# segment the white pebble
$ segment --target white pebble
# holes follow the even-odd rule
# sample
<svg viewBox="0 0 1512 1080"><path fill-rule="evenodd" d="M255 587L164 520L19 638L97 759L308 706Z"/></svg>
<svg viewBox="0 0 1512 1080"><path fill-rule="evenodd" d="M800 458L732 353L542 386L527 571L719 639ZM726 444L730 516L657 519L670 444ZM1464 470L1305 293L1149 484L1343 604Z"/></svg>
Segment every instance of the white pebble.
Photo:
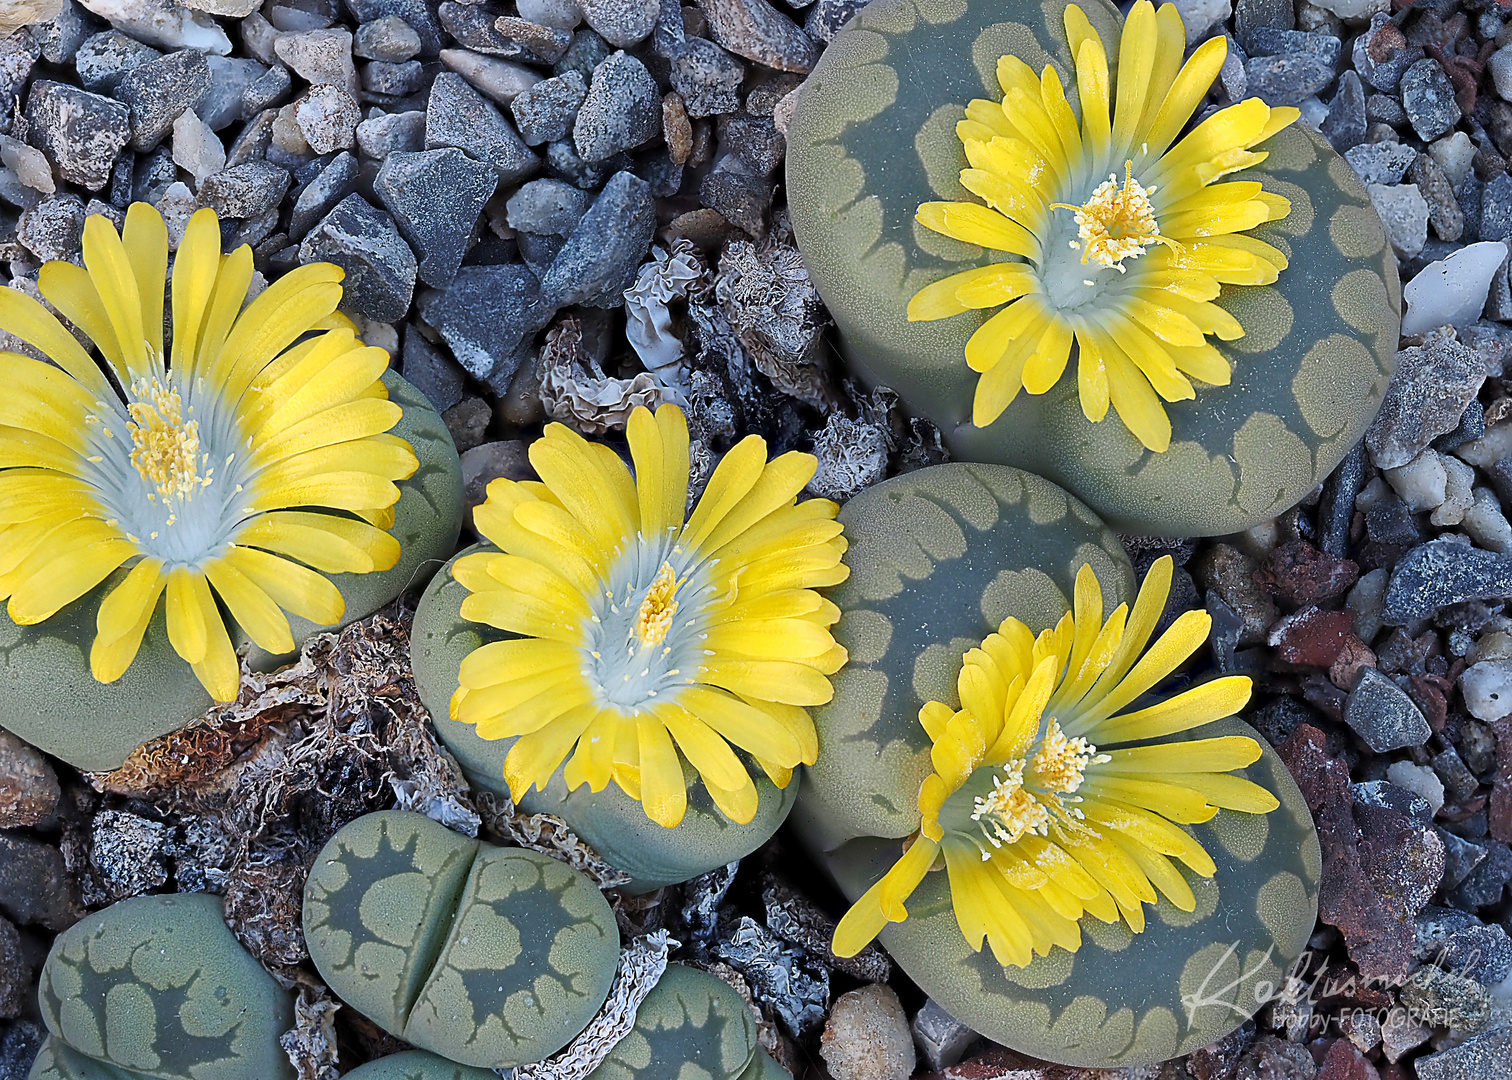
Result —
<svg viewBox="0 0 1512 1080"><path fill-rule="evenodd" d="M1504 631L1494 631L1484 634L1473 642L1465 656L1467 663L1472 665L1486 660L1512 660L1512 635Z"/></svg>
<svg viewBox="0 0 1512 1080"><path fill-rule="evenodd" d="M1412 512L1420 512L1436 508L1444 501L1447 481L1446 471L1440 455L1430 448L1423 451L1405 465L1385 470L1383 474L1390 485Z"/></svg>
<svg viewBox="0 0 1512 1080"><path fill-rule="evenodd" d="M1447 175L1455 192L1459 193L1472 166L1476 148L1467 134L1462 131L1456 131L1429 144L1428 153Z"/></svg>
<svg viewBox="0 0 1512 1080"><path fill-rule="evenodd" d="M1502 660L1487 660L1472 665L1461 674L1459 684L1467 709L1478 719L1490 722L1503 718L1512 712L1512 661Z"/></svg>
<svg viewBox="0 0 1512 1080"><path fill-rule="evenodd" d="M50 164L41 150L8 136L0 135L0 162L13 171L23 186L44 194L53 194L56 188Z"/></svg>
<svg viewBox="0 0 1512 1080"><path fill-rule="evenodd" d="M459 74L483 95L503 105L508 105L523 92L542 80L544 76L526 67L498 58L479 54L466 49L441 49L437 57L449 68Z"/></svg>
<svg viewBox="0 0 1512 1080"><path fill-rule="evenodd" d="M1354 21L1369 21L1372 15L1389 11L1390 7L1389 0L1316 0L1318 6L1330 11L1342 19Z"/></svg>
<svg viewBox="0 0 1512 1080"><path fill-rule="evenodd" d="M1361 491L1357 496L1355 502L1356 509L1362 512L1367 512L1372 506L1390 491L1384 480L1378 476L1373 478Z"/></svg>
<svg viewBox="0 0 1512 1080"><path fill-rule="evenodd" d="M1454 450L1455 455L1478 468L1487 469L1496 462L1512 454L1512 423L1503 423L1490 428L1482 437L1462 444Z"/></svg>
<svg viewBox="0 0 1512 1080"><path fill-rule="evenodd" d="M224 169L226 161L225 148L213 131L191 110L186 109L174 122L172 130L172 158L175 164L193 176L196 190L205 178Z"/></svg>
<svg viewBox="0 0 1512 1080"><path fill-rule="evenodd" d="M1403 336L1422 334L1445 324L1462 327L1478 320L1485 306L1487 293L1493 276L1507 258L1507 247L1500 241L1483 241L1461 248L1445 259L1431 263L1425 267L1405 285L1403 296L1408 308L1402 319Z"/></svg>
<svg viewBox="0 0 1512 1080"><path fill-rule="evenodd" d="M1482 487L1474 489L1472 506L1465 512L1460 525L1479 547L1502 554L1512 553L1512 525L1508 522L1496 497L1490 490Z"/></svg>
<svg viewBox="0 0 1512 1080"><path fill-rule="evenodd" d="M224 31L210 16L164 0L80 0L82 6L108 22L117 29L143 42L166 49L193 48L217 55L228 55L231 51L231 43Z"/></svg>
<svg viewBox="0 0 1512 1080"><path fill-rule="evenodd" d="M1436 814L1445 803L1445 790L1442 782L1431 768L1405 761L1396 761L1389 766L1386 777L1389 782L1413 792L1428 802L1432 814Z"/></svg>
<svg viewBox="0 0 1512 1080"><path fill-rule="evenodd" d="M1442 527L1460 524L1465 514L1473 504L1474 498L1472 491L1475 480L1475 472L1473 468L1456 458L1446 455L1438 455L1446 475L1446 486L1443 500L1429 518L1432 524Z"/></svg>
<svg viewBox="0 0 1512 1080"><path fill-rule="evenodd" d="M1299 122L1315 131L1319 130L1328 113L1328 106L1321 101L1317 96L1312 96L1305 99L1298 104L1300 115Z"/></svg>
<svg viewBox="0 0 1512 1080"><path fill-rule="evenodd" d="M820 1053L835 1080L907 1080L914 1070L916 1056L907 1017L895 992L885 984L871 984L841 996L835 1003L821 1038Z"/></svg>
<svg viewBox="0 0 1512 1080"><path fill-rule="evenodd" d="M198 208L196 196L183 182L175 182L167 188L155 207L163 217L168 234L170 250L176 250L182 238L192 215Z"/></svg>
<svg viewBox="0 0 1512 1080"><path fill-rule="evenodd" d="M520 18L535 24L565 30L573 30L583 21L583 13L573 0L518 0L517 9Z"/></svg>
<svg viewBox="0 0 1512 1080"><path fill-rule="evenodd" d="M1186 28L1186 40L1188 48L1207 37L1209 29L1231 17L1233 13L1233 0L1173 0Z"/></svg>
<svg viewBox="0 0 1512 1080"><path fill-rule="evenodd" d="M1491 56L1486 65L1490 72L1497 94L1504 100L1512 100L1512 44L1496 50Z"/></svg>

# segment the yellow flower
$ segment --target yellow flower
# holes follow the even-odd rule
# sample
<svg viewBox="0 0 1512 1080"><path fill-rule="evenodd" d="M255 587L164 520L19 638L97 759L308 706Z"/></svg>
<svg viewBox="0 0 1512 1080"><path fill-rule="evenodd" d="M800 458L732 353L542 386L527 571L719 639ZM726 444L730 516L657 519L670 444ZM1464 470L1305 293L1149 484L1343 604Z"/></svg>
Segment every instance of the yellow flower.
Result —
<svg viewBox="0 0 1512 1080"><path fill-rule="evenodd" d="M399 560L399 543L390 535L398 487L418 466L409 444L387 433L402 416L379 380L389 361L383 349L362 346L347 319L336 313L343 271L330 264L308 264L277 281L244 308L254 270L248 246L222 256L219 222L210 209L194 214L178 250L171 281L172 352L165 358L163 338L169 236L157 210L140 203L130 206L121 236L103 216L86 219L82 266L50 261L38 274L42 296L91 339L104 361L99 364L43 305L16 289L0 289L0 327L42 352L52 363L0 352L0 374L9 389L0 396L0 595L17 625L39 624L129 563L130 572L101 602L90 660L95 678L112 683L128 669L165 591L169 642L216 700L235 699L240 670L220 604L257 645L275 654L295 648L284 610L323 625L343 617L344 598L323 573L387 570Z"/></svg>
<svg viewBox="0 0 1512 1080"><path fill-rule="evenodd" d="M1300 112L1250 99L1215 113L1176 141L1225 62L1226 38L1206 40L1183 66L1185 30L1174 5L1139 0L1127 16L1119 46L1116 93L1103 43L1080 8L1068 6L1063 18L1073 57L1080 118L1053 66L1037 77L1025 62L1009 54L997 62L1003 101L973 100L957 128L970 167L960 172L961 184L984 202L929 202L920 206L916 219L928 229L1008 255L1006 260L948 276L918 291L908 306L909 320L933 320L1007 304L975 331L964 351L969 368L982 374L975 393L973 423L985 427L999 417L1021 390L1042 395L1060 380L1076 343L1078 390L1086 418L1101 422L1111 404L1130 431L1150 450L1166 451L1172 431L1162 402L1194 398L1194 382L1228 385L1230 364L1206 337L1235 340L1245 329L1214 301L1223 285L1269 285L1288 264L1281 250L1243 233L1289 213L1290 202L1253 181L1214 182L1265 160L1267 153L1250 151L1294 121Z"/></svg>
<svg viewBox="0 0 1512 1080"><path fill-rule="evenodd" d="M817 467L813 456L793 451L768 462L762 438L743 439L721 460L691 516L684 520L689 481L688 429L681 409L669 405L633 411L626 428L635 477L616 453L554 423L529 451L541 483L494 480L475 516L476 527L503 552L459 558L452 573L469 591L461 615L520 636L480 647L464 659L449 712L484 739L519 738L507 754L503 771L515 798L546 783L570 752L563 776L569 787L601 791L611 779L663 826L679 825L687 809L682 757L697 771L718 808L737 824L753 820L759 795L732 745L748 753L780 788L789 784L794 766L815 761L818 739L806 707L828 703L833 693L828 679L848 658L829 632L840 611L814 589L839 583L848 576L836 503L821 499L796 502Z"/></svg>
<svg viewBox="0 0 1512 1080"><path fill-rule="evenodd" d="M1205 849L1180 825L1208 821L1220 808L1266 814L1280 804L1260 786L1227 773L1256 761L1262 752L1254 739L1236 736L1144 745L1140 742L1191 729L1236 713L1251 696L1248 677L1226 676L1132 711L1124 711L1192 654L1207 637L1211 617L1200 611L1185 612L1148 651L1144 649L1165 606L1172 570L1169 557L1154 563L1132 609L1122 604L1104 623L1102 590L1090 569L1083 565L1076 580L1074 611L1037 637L1013 617L966 655L958 681L960 711L938 701L927 702L918 715L931 740L933 770L917 796L922 823L900 860L844 915L833 937L837 955L854 955L889 923L907 919L905 902L942 855L958 925L972 947L980 952L984 935L999 963L1021 967L1058 945L1074 952L1080 945L1079 920L1085 913L1108 923L1122 918L1135 933L1144 929L1143 904L1157 902L1157 892L1183 911L1195 910L1195 896L1173 858L1197 875L1211 878L1216 867Z"/></svg>

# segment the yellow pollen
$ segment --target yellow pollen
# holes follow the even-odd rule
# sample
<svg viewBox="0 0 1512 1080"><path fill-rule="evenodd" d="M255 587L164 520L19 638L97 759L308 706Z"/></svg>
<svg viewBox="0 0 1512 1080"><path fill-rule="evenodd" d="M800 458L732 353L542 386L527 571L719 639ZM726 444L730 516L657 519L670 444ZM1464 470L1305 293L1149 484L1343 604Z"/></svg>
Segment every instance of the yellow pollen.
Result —
<svg viewBox="0 0 1512 1080"><path fill-rule="evenodd" d="M641 604L634 625L634 632L642 647L653 647L662 643L670 629L679 606L675 596L677 584L675 574L670 563L664 563Z"/></svg>
<svg viewBox="0 0 1512 1080"><path fill-rule="evenodd" d="M1126 161L1126 179L1120 188L1115 174L1097 187L1086 203L1080 206L1058 203L1051 207L1072 210L1078 227L1083 264L1095 263L1104 268L1115 268L1124 273L1123 261L1144 254L1150 244L1160 243L1177 249L1180 245L1159 233L1150 196L1156 191L1155 187L1146 188L1132 178L1132 161Z"/></svg>
<svg viewBox="0 0 1512 1080"><path fill-rule="evenodd" d="M1052 720L1039 750L1030 762L1038 784L1051 791L1069 794L1075 792L1083 782L1085 769L1097 756L1097 748L1084 738L1067 739L1057 720Z"/></svg>
<svg viewBox="0 0 1512 1080"><path fill-rule="evenodd" d="M1013 844L1030 832L1044 834L1049 825L1050 815L1048 809L1023 787L1024 759L1014 759L1002 766L1003 776L993 777L994 789L988 796L975 798L971 819L979 822L986 838L996 847Z"/></svg>
<svg viewBox="0 0 1512 1080"><path fill-rule="evenodd" d="M196 490L211 483L210 477L201 477L198 470L199 448L199 426L196 420L183 420L182 399L177 391L163 386L158 379L138 378L129 389L136 400L126 406L132 421L127 424L133 444L129 459L141 476L164 497L189 501Z"/></svg>

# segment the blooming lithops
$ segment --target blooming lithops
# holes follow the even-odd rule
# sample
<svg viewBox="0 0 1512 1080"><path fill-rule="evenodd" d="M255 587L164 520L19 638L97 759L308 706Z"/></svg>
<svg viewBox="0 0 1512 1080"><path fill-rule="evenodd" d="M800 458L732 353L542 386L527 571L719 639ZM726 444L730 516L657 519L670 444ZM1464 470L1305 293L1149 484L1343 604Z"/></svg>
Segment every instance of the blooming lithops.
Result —
<svg viewBox="0 0 1512 1080"><path fill-rule="evenodd" d="M86 917L56 939L42 972L38 1001L54 1048L40 1059L32 1076L102 1080L147 1076L171 1080L197 1080L211 1076L227 1080L292 1080L295 1074L278 1040L293 1024L293 1000L240 945L224 922L220 898L205 893L130 898Z"/></svg>
<svg viewBox="0 0 1512 1080"><path fill-rule="evenodd" d="M493 481L474 521L494 548L464 554L433 581L416 614L414 659L417 682L443 737L477 784L507 792L529 810L560 814L605 857L647 888L693 876L750 852L773 833L790 807L793 769L816 760L811 708L831 700L830 677L846 660L829 629L840 613L814 590L843 581L845 543L833 501L797 498L816 469L814 456L793 452L768 461L763 439L749 436L725 454L691 514L685 513L689 480L688 431L681 409L635 410L626 427L633 470L612 451L553 423L529 453L542 482Z"/></svg>
<svg viewBox="0 0 1512 1080"><path fill-rule="evenodd" d="M249 247L222 256L220 224L210 209L193 215L168 274L169 236L156 209L133 203L120 233L101 215L85 220L82 264L45 263L37 279L43 298L90 337L94 356L41 304L17 289L0 292L0 325L52 362L10 353L0 357L9 389L0 408L0 594L8 601L0 621L0 722L30 741L83 768L114 769L133 747L238 694L240 643L271 657L291 652L309 629L368 615L408 586L423 563L449 553L460 523L460 473L454 448L433 408L388 369L385 350L364 345L338 309L343 271L327 263L301 266L249 299L254 274ZM164 339L165 289L171 335Z"/></svg>
<svg viewBox="0 0 1512 1080"><path fill-rule="evenodd" d="M830 706L816 712L821 767L812 769L793 819L854 902L834 935L836 952L851 955L875 936L931 998L983 1035L1036 1056L1086 1067L1134 1066L1175 1057L1219 1038L1254 1012L1301 952L1315 919L1321 853L1305 803L1279 760L1237 716L1251 694L1248 677L1227 676L1168 691L1162 685L1205 641L1210 620L1206 612L1166 613L1172 563L1158 559L1135 596L1127 561L1090 510L1044 480L1001 466L946 465L895 478L852 499L840 513L852 540L850 580L828 594L844 612L835 634L853 655Z"/></svg>
<svg viewBox="0 0 1512 1080"><path fill-rule="evenodd" d="M333 992L384 1029L427 1051L478 1068L504 1068L548 1057L581 1032L606 999L618 961L619 933L608 903L590 880L569 866L529 850L497 847L469 839L417 814L387 810L359 818L339 831L319 853L306 883L303 923L311 958Z"/></svg>
<svg viewBox="0 0 1512 1080"><path fill-rule="evenodd" d="M1360 436L1383 398L1395 356L1400 298L1394 260L1366 192L1347 163L1286 109L1251 98L1192 124L1227 53L1224 37L1211 38L1184 62L1185 32L1175 6L1135 2L1125 22L1110 4L964 3L940 7L921 0L881 0L868 6L830 45L802 92L789 132L788 178L794 227L807 266L843 333L848 356L866 379L895 388L915 411L936 421L958 458L1019 465L1059 481L1124 531L1191 535L1237 532L1286 509L1322 481Z"/></svg>

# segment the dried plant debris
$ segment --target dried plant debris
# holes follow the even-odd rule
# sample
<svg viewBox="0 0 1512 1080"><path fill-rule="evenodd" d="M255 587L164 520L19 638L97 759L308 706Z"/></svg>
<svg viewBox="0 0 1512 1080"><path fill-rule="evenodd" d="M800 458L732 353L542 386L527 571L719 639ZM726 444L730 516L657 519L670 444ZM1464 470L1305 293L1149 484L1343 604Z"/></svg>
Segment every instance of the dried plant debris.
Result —
<svg viewBox="0 0 1512 1080"><path fill-rule="evenodd" d="M773 234L759 246L747 240L730 240L722 253L713 293L736 335L759 370L779 390L820 411L836 406L839 399L820 359L823 330L831 321L796 247Z"/></svg>
<svg viewBox="0 0 1512 1080"><path fill-rule="evenodd" d="M795 1038L802 1039L822 1028L828 1009L831 969L807 954L806 950L786 944L749 916L741 916L720 939L715 952L746 978L759 1001L772 1009L786 1030Z"/></svg>
<svg viewBox="0 0 1512 1080"><path fill-rule="evenodd" d="M643 264L632 287L625 292L626 336L641 361L663 386L666 400L685 407L688 388L688 370L684 360L684 342L675 330L671 303L707 292L707 268L689 240L678 236L668 248L652 247L652 260Z"/></svg>
<svg viewBox="0 0 1512 1080"><path fill-rule="evenodd" d="M767 928L783 940L800 947L820 958L831 967L864 982L885 982L892 976L892 963L874 941L852 957L837 957L829 947L837 923L811 901L779 878L768 874L764 879L762 893Z"/></svg>
<svg viewBox="0 0 1512 1080"><path fill-rule="evenodd" d="M583 1080L603 1062L615 1045L631 1031L640 1005L666 971L669 950L679 944L663 930L635 939L621 951L618 968L605 1003L583 1031L560 1051L543 1061L516 1067L510 1075L516 1080Z"/></svg>
<svg viewBox="0 0 1512 1080"><path fill-rule="evenodd" d="M629 875L607 863L573 833L561 819L549 814L523 815L508 797L499 797L488 791L480 791L476 796L477 807L486 829L515 845L540 852L567 864L588 876L603 890L627 884L631 879Z"/></svg>
<svg viewBox="0 0 1512 1080"><path fill-rule="evenodd" d="M335 1016L341 1005L322 987L302 985L295 1003L295 1026L281 1036L280 1042L300 1080L338 1080L339 1074Z"/></svg>
<svg viewBox="0 0 1512 1080"><path fill-rule="evenodd" d="M624 429L630 413L637 407L655 408L669 399L665 388L655 375L643 371L627 379L607 375L599 362L584 346L582 322L575 316L565 316L549 331L539 357L540 395L547 415L587 435L599 435Z"/></svg>
<svg viewBox="0 0 1512 1080"><path fill-rule="evenodd" d="M679 913L689 939L687 943L694 956L701 961L706 960L711 949L715 946L719 924L719 911L737 874L740 863L738 859L724 866L698 876L683 884L683 902Z"/></svg>

